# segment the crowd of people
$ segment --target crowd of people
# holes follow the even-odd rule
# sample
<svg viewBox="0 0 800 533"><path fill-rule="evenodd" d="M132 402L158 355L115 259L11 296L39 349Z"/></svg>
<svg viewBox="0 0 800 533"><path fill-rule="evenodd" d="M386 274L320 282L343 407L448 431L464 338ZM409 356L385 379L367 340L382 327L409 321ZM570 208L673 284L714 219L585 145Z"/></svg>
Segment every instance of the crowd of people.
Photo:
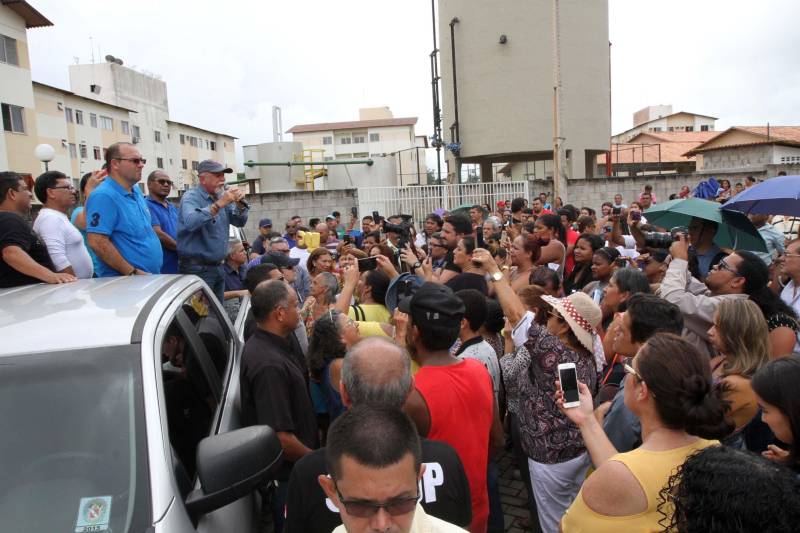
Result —
<svg viewBox="0 0 800 533"><path fill-rule="evenodd" d="M800 321L800 239L779 232L765 215L750 216L768 252L724 249L716 243L717 223L697 217L675 233L647 222L646 210L657 203L651 186L632 199L619 194L600 206L575 206L547 195L480 204L450 213L440 210L417 222L403 214L331 213L305 221L297 215L276 226L264 217L251 244L230 236L229 226L244 226L250 210L241 191L224 186L229 168L211 160L199 163L199 182L174 205L169 198L173 182L162 170L147 176L147 198L137 187L145 162L134 145L120 142L108 148L105 169L82 177L79 195L68 176L52 170L38 177L32 190L43 205L32 227L26 220L32 197L24 179L11 172L0 173L0 288L35 283L68 283L80 278L176 273L201 276L233 320L248 300L240 378L242 421L272 426L283 446L283 461L266 493L277 532L448 531L496 532L505 530L497 458L509 450L526 488L533 531L793 531L800 515ZM578 394L567 399L560 367L574 368Z"/></svg>

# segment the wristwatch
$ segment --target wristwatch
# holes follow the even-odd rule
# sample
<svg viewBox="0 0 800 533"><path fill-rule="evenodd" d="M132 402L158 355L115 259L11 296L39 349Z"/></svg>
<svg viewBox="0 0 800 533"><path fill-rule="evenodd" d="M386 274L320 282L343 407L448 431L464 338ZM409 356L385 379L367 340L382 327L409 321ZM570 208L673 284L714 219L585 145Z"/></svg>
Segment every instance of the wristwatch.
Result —
<svg viewBox="0 0 800 533"><path fill-rule="evenodd" d="M412 265L412 270L415 270L421 267L422 263L419 261L418 261Z"/></svg>
<svg viewBox="0 0 800 533"><path fill-rule="evenodd" d="M488 281L494 282L498 282L502 280L503 278L503 274L501 271L497 271L493 274L489 275L489 279Z"/></svg>

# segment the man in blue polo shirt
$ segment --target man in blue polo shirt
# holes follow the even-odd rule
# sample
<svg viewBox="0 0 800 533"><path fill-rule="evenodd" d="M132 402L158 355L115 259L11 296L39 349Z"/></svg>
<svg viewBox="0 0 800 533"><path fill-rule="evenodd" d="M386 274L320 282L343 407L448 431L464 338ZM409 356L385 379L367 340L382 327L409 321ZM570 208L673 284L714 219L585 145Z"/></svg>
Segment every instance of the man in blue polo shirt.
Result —
<svg viewBox="0 0 800 533"><path fill-rule="evenodd" d="M225 189L225 174L233 172L231 168L212 160L203 160L198 167L199 181L198 186L191 188L182 197L179 211L177 249L179 260L179 269L181 273L198 275L207 283L222 304L224 300L224 277L222 265L228 252L229 228L230 223L240 228L245 225L248 217L248 206L244 200L245 194L236 188Z"/></svg>
<svg viewBox="0 0 800 533"><path fill-rule="evenodd" d="M106 154L107 178L94 189L86 204L86 227L88 242L99 260L96 275L100 277L141 274L157 274L161 271L163 256L160 242L152 227L150 212L137 184L140 180L145 161L136 147L130 143L121 142L110 145Z"/></svg>
<svg viewBox="0 0 800 533"><path fill-rule="evenodd" d="M162 170L155 170L149 174L147 184L149 193L146 199L152 220L152 226L161 243L163 254L162 274L178 274L177 237L178 215L177 209L168 199L173 183L168 174Z"/></svg>

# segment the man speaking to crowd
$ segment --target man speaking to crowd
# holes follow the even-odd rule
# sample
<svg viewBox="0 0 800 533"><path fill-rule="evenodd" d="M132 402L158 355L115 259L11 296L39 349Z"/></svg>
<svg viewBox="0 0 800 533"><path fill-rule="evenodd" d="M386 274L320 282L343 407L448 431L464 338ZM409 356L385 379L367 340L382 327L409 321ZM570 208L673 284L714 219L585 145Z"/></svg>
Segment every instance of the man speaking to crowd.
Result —
<svg viewBox="0 0 800 533"><path fill-rule="evenodd" d="M207 283L221 303L224 299L224 278L222 266L228 251L229 225L244 226L248 216L248 207L244 200L244 193L236 188L224 189L225 181L225 174L233 172L231 168L212 160L204 160L198 165L199 182L197 186L187 191L182 198L179 211L177 249L180 273L197 275Z"/></svg>

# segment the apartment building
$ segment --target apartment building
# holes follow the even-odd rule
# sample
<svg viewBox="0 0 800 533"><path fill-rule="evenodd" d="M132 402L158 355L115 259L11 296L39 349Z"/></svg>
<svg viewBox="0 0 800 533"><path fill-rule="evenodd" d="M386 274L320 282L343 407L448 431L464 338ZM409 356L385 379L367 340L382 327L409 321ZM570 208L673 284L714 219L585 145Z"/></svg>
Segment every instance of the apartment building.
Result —
<svg viewBox="0 0 800 533"><path fill-rule="evenodd" d="M195 126L170 120L166 83L157 76L126 67L120 59L109 56L101 63L69 65L70 87L76 94L92 99L135 110L135 114L131 114L128 132L132 141L148 161L144 173L159 169L165 170L176 183L176 189L186 189L195 182L198 163L205 159L214 159L236 168L235 137ZM236 180L235 175L229 175L229 180Z"/></svg>
<svg viewBox="0 0 800 533"><path fill-rule="evenodd" d="M0 131L0 170L10 170L34 177L44 171L44 165L34 155L35 146L45 143L54 147L55 157L49 166L67 173L77 180L81 174L100 167L107 147L114 142L134 142L147 161L143 175L161 168L169 173L180 190L195 183L197 165L204 159L215 159L235 168L235 137L195 126L170 120L166 84L157 77L123 66L120 60L111 57L104 63L70 66L70 91L32 80L26 30L54 25L27 2L20 0L0 0L0 103L3 127ZM228 179L236 180L235 174Z"/></svg>
<svg viewBox="0 0 800 533"><path fill-rule="evenodd" d="M34 156L35 145L39 144L35 104L27 39L27 29L47 27L54 25L25 1L0 0L0 106L2 113L2 130L0 130L0 170L10 169L29 174L37 173L41 167L41 163Z"/></svg>
<svg viewBox="0 0 800 533"><path fill-rule="evenodd" d="M315 159L323 161L363 159L382 156L394 155L396 162L397 185L406 185L426 182L427 170L424 151L427 147L427 137L415 135L416 117L395 118L388 106L378 108L363 108L359 110L359 120L343 122L304 124L294 126L286 132L293 135L293 141L302 143L304 151L313 150Z"/></svg>
<svg viewBox="0 0 800 533"><path fill-rule="evenodd" d="M641 133L684 132L715 132L715 124L717 117L682 111L673 114L672 105L657 105L644 108L634 113L633 118L633 127L621 133L612 136L612 143L627 143Z"/></svg>
<svg viewBox="0 0 800 533"><path fill-rule="evenodd" d="M71 176L76 180L86 172L98 169L102 166L107 147L115 142L130 141L130 120L135 111L130 109L100 102L79 96L69 91L33 81L37 138L37 144L45 143L51 145L55 150L55 159L49 163L50 168L57 169ZM36 168L41 169L43 163L36 161Z"/></svg>

